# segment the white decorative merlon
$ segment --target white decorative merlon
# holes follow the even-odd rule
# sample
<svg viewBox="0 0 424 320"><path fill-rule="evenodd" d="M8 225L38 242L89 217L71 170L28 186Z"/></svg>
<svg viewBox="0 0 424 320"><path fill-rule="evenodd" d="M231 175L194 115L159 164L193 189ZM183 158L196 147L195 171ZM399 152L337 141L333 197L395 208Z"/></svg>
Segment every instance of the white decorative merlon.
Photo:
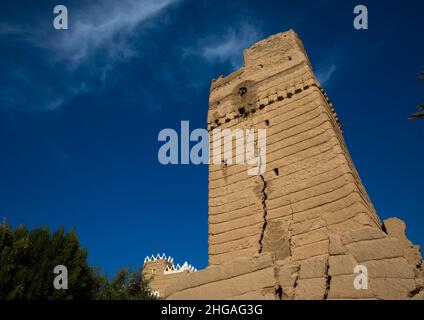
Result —
<svg viewBox="0 0 424 320"><path fill-rule="evenodd" d="M173 263L172 266L167 266L165 269L164 274L172 274L186 271L191 272L195 272L198 270L191 265L187 263L189 262L183 262L185 263L181 266L178 264L175 266Z"/></svg>
<svg viewBox="0 0 424 320"><path fill-rule="evenodd" d="M162 255L158 254L155 256L153 255L149 257L150 256L146 256L144 260L144 263L151 261L165 260L169 261L173 260L172 257L167 257L164 252Z"/></svg>
<svg viewBox="0 0 424 320"><path fill-rule="evenodd" d="M172 274L186 271L191 272L196 272L197 270L196 268L191 265L187 262L184 262L184 264L180 266L179 264L174 265L174 259L170 256L167 257L164 253L162 255L158 254L156 255L146 256L144 260L144 263L148 262L159 261L163 260L168 262L172 265L168 265L165 267L164 274Z"/></svg>
<svg viewBox="0 0 424 320"><path fill-rule="evenodd" d="M154 297L155 298L160 298L160 292L157 290L150 290L149 292L150 296Z"/></svg>

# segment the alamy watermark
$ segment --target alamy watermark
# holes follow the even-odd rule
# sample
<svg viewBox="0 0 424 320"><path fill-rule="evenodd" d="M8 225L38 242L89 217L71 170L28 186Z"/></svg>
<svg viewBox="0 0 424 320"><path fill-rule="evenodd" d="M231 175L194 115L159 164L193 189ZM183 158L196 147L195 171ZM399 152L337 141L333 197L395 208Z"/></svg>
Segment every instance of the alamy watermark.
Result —
<svg viewBox="0 0 424 320"><path fill-rule="evenodd" d="M53 269L54 274L58 274L54 279L53 284L54 288L58 290L67 290L68 288L68 271L66 266L62 265L58 265Z"/></svg>
<svg viewBox="0 0 424 320"><path fill-rule="evenodd" d="M359 274L355 277L353 284L355 289L358 290L367 290L368 288L368 270L366 266L364 265L357 265L356 267L355 265L354 272L355 274Z"/></svg>
<svg viewBox="0 0 424 320"><path fill-rule="evenodd" d="M53 12L56 16L54 18L53 23L53 27L57 30L67 30L68 28L68 10L66 6L64 5L58 5L54 7Z"/></svg>
<svg viewBox="0 0 424 320"><path fill-rule="evenodd" d="M210 135L206 129L196 129L190 132L189 121L181 121L181 126L180 135L173 129L169 128L161 130L158 135L158 142L165 142L160 148L158 152L158 160L162 165L193 164L197 165L204 164L211 164L227 166L233 164L248 164L247 175L260 175L264 173L266 169L266 129L236 129L232 130L228 129L213 129Z"/></svg>
<svg viewBox="0 0 424 320"><path fill-rule="evenodd" d="M367 30L368 28L368 10L367 6L363 5L358 5L354 7L353 13L357 15L354 19L353 24L355 29L358 30Z"/></svg>

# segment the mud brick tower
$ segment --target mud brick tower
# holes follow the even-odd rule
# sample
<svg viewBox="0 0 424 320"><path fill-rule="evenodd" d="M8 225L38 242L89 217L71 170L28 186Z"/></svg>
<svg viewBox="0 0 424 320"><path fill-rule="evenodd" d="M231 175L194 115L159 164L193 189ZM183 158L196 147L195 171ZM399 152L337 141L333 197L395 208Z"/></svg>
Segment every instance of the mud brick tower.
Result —
<svg viewBox="0 0 424 320"><path fill-rule="evenodd" d="M204 271L186 272L181 276L170 278L160 276L160 297L172 299L396 299L423 298L423 276L422 261L419 247L411 244L405 235L405 224L395 217L381 222L360 179L345 144L339 121L331 103L315 76L305 50L297 34L292 29L259 42L244 52L245 66L228 76L213 80L210 91L208 129L266 129L266 170L262 175L251 176L247 175L248 164L209 164L209 265ZM353 270L359 264L368 269L369 289L357 290L353 285L356 274ZM155 279L151 284L155 290Z"/></svg>

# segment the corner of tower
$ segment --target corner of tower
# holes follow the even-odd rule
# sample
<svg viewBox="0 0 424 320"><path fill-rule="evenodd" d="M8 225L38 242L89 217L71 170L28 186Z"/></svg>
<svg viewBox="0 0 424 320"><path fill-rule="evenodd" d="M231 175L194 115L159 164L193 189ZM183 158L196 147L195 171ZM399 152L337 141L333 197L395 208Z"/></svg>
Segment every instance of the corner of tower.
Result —
<svg viewBox="0 0 424 320"><path fill-rule="evenodd" d="M229 121L240 116L237 111L242 104L245 108L253 109L255 105L259 107L264 104L267 99L276 95L281 98L288 92L289 96L292 89L295 93L300 88L315 86L322 93L320 84L316 78L302 41L294 30L291 29L285 32L278 33L256 43L249 48L244 50L244 66L225 77L221 75L216 79L212 80L210 91L208 119L208 129L212 130ZM241 98L239 93L242 88L249 93Z"/></svg>
<svg viewBox="0 0 424 320"><path fill-rule="evenodd" d="M255 69L258 65L262 67L273 65L280 65L288 60L289 61L293 61L297 59L307 62L308 66L311 67L306 51L301 40L296 32L292 29L272 35L265 39L256 43L249 48L244 50L244 57L245 67Z"/></svg>
<svg viewBox="0 0 424 320"><path fill-rule="evenodd" d="M159 254L156 256L152 255L151 257L147 257L144 259L144 263L143 270L144 275L149 276L163 275L167 269L172 267L173 263L173 259L170 257L165 256L167 255L159 255Z"/></svg>

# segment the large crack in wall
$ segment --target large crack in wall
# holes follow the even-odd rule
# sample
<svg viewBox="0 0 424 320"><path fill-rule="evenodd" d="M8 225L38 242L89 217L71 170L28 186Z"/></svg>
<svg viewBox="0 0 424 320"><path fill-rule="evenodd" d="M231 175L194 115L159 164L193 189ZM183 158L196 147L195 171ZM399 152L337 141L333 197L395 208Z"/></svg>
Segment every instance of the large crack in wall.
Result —
<svg viewBox="0 0 424 320"><path fill-rule="evenodd" d="M263 176L264 175L260 175L263 185L261 192L263 196L262 204L263 208L263 222L264 220L262 231L259 242L259 253L262 253L263 247L263 243L265 231L268 223L267 218L268 214L266 202L267 198L266 187L267 189L267 184Z"/></svg>
<svg viewBox="0 0 424 320"><path fill-rule="evenodd" d="M324 295L323 299L326 300L327 300L330 291L331 283L331 276L329 274L329 270L330 266L328 262L327 264L325 273L326 279L326 286Z"/></svg>
<svg viewBox="0 0 424 320"><path fill-rule="evenodd" d="M290 200L291 219L290 222L288 229L288 237L289 249L289 253L292 258L293 255L292 240L293 232L294 214L292 204Z"/></svg>

